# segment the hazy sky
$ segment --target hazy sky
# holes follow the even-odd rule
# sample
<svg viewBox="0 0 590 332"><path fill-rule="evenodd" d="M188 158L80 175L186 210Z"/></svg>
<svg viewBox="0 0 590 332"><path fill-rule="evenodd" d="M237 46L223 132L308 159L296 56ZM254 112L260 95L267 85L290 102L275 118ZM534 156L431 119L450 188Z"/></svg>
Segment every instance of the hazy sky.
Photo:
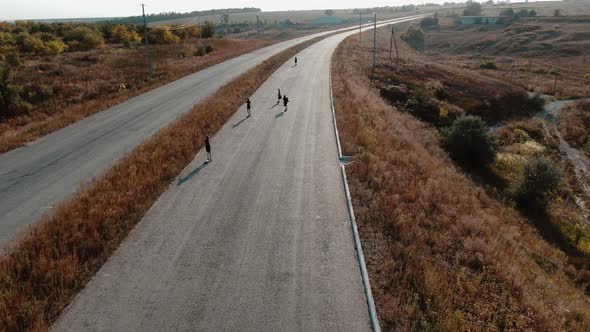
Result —
<svg viewBox="0 0 590 332"><path fill-rule="evenodd" d="M65 18L108 17L131 16L141 14L139 3L143 0L101 0L97 1L83 0L0 0L0 20L12 20L50 18ZM330 9L385 6L394 6L413 3L417 4L429 2L434 4L452 0L335 0L218 0L202 1L180 0L145 0L147 13L156 13L168 11L187 12L197 10L242 7L257 7L265 11L307 9Z"/></svg>

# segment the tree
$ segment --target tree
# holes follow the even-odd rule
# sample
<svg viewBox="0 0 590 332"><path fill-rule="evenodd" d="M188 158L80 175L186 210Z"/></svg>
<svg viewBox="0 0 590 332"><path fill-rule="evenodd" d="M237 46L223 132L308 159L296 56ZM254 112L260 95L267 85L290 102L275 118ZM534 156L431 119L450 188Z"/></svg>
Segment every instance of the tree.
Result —
<svg viewBox="0 0 590 332"><path fill-rule="evenodd" d="M480 3L470 0L465 3L465 7L463 12L463 16L480 16L482 11L482 7Z"/></svg>
<svg viewBox="0 0 590 332"><path fill-rule="evenodd" d="M22 91L22 87L14 82L14 70L17 66L19 62L18 58L18 54L12 54L8 55L0 55L0 117L7 117L15 114L22 109L30 105L22 101L20 94Z"/></svg>
<svg viewBox="0 0 590 332"><path fill-rule="evenodd" d="M204 22L206 23L201 27L202 31L201 35L203 39L204 38L210 38L214 36L215 34L215 27L212 23L208 22Z"/></svg>
<svg viewBox="0 0 590 332"><path fill-rule="evenodd" d="M461 116L455 120L451 127L443 129L443 144L454 160L464 165L476 167L484 166L492 162L495 157L495 153L492 142L488 135L488 129L484 122L480 117L474 116Z"/></svg>
<svg viewBox="0 0 590 332"><path fill-rule="evenodd" d="M332 16L334 13L334 11L330 9L326 10L325 11L325 15L330 16Z"/></svg>
<svg viewBox="0 0 590 332"><path fill-rule="evenodd" d="M535 10L530 10L529 13L529 15L527 16L532 17L536 17L537 14Z"/></svg>
<svg viewBox="0 0 590 332"><path fill-rule="evenodd" d="M560 9L555 9L553 15L553 16L557 17L561 16L561 12Z"/></svg>
<svg viewBox="0 0 590 332"><path fill-rule="evenodd" d="M222 17L222 22L225 24L229 24L230 15L226 13L223 13L221 19Z"/></svg>
<svg viewBox="0 0 590 332"><path fill-rule="evenodd" d="M510 8L506 8L501 11L499 15L502 16L512 18L515 14L514 9Z"/></svg>

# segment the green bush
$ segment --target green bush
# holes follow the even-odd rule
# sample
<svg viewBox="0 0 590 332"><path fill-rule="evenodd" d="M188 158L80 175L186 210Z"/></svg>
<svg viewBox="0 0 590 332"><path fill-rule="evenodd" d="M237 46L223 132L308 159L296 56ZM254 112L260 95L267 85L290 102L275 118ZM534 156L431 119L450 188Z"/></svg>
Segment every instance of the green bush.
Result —
<svg viewBox="0 0 590 332"><path fill-rule="evenodd" d="M410 46L416 49L423 49L424 47L424 35L423 31L412 26L410 26L407 30L405 34L402 35L402 39L407 42Z"/></svg>
<svg viewBox="0 0 590 332"><path fill-rule="evenodd" d="M209 53L213 52L213 47L210 45L199 45L194 53L195 56L203 56Z"/></svg>
<svg viewBox="0 0 590 332"><path fill-rule="evenodd" d="M442 132L443 144L454 160L463 165L477 167L486 165L494 161L495 155L494 147L488 133L488 129L484 122L480 117L474 116L461 116L454 121L451 127L445 128Z"/></svg>
<svg viewBox="0 0 590 332"><path fill-rule="evenodd" d="M543 157L533 157L525 164L521 183L517 191L517 198L521 204L537 206L545 206L549 200L553 197L559 186L561 174L558 168L549 160Z"/></svg>
<svg viewBox="0 0 590 332"><path fill-rule="evenodd" d="M89 50L98 48L102 48L104 45L104 39L101 33L84 26L80 26L71 30L65 34L64 39L68 46L74 50Z"/></svg>

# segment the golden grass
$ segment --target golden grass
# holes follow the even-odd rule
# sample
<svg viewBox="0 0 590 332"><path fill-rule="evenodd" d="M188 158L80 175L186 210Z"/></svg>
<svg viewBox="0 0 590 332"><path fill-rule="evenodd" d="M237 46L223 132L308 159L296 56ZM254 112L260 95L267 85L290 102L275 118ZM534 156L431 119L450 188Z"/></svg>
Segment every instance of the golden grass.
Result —
<svg viewBox="0 0 590 332"><path fill-rule="evenodd" d="M0 153L16 148L39 137L60 129L96 113L187 75L276 42L268 40L247 40L211 39L203 42L214 47L214 52L202 57L196 57L192 55L198 42L193 40L177 45L155 45L153 51L154 79L147 81L147 67L145 63L145 54L143 48L131 49L112 47L84 52L77 52L39 58L26 59L24 65L18 70L16 79L28 90L36 91L43 87L49 87L53 91L51 95L34 104L32 110L26 114L3 120L0 124Z"/></svg>
<svg viewBox="0 0 590 332"><path fill-rule="evenodd" d="M472 330L476 331L509 330L588 330L590 320L590 307L585 296L566 275L566 256L544 241L532 227L516 212L490 197L457 169L439 145L436 131L410 115L401 113L381 99L376 90L369 89L370 57L368 50L359 50L355 38L347 38L335 52L333 68L334 101L344 154L353 156L353 161L347 168L353 202L365 252L379 317L384 330ZM379 63L387 61L381 53Z"/></svg>
<svg viewBox="0 0 590 332"><path fill-rule="evenodd" d="M272 57L253 69L227 84L214 94L197 105L192 110L139 146L117 163L103 176L95 180L69 200L61 204L39 223L33 226L0 262L0 331L35 329L45 330L72 298L99 269L170 183L194 157L203 144L204 137L216 132L251 94L282 64L303 49L319 40L325 35L290 48Z"/></svg>

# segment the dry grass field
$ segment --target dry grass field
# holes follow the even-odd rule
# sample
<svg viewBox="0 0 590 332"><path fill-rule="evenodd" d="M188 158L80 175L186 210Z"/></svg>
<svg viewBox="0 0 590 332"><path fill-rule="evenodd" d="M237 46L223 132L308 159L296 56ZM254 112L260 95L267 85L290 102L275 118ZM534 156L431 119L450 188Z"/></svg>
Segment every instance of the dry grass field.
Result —
<svg viewBox="0 0 590 332"><path fill-rule="evenodd" d="M24 92L34 96L31 110L0 122L0 153L8 151L49 133L157 87L205 68L278 41L274 39L251 39L245 40L212 38L201 42L213 47L213 52L201 57L194 56L199 41L195 39L184 41L179 44L153 46L153 63L154 77L150 82L147 78L147 68L144 48L140 46L128 48L109 43L105 48L87 51L72 52L56 55L38 56L28 55L22 57L23 64L17 68L15 79L23 88Z"/></svg>
<svg viewBox="0 0 590 332"><path fill-rule="evenodd" d="M590 23L590 16L575 17L540 17L523 19L508 26L496 25L488 25L456 27L452 18L440 18L440 28L426 32L426 53L436 58L440 62L478 71L485 75L503 80L510 79L532 91L538 91L565 99L590 96ZM493 63L497 69L480 68L481 64ZM559 73L557 88L554 92L555 73Z"/></svg>
<svg viewBox="0 0 590 332"><path fill-rule="evenodd" d="M563 110L561 112L559 124L559 129L565 140L567 140L570 145L583 150L588 158L590 158L590 100L584 100L571 105Z"/></svg>
<svg viewBox="0 0 590 332"><path fill-rule="evenodd" d="M337 121L345 154L354 157L347 171L379 316L384 330L466 330L489 331L497 330L580 331L590 328L590 306L584 291L588 272L583 268L578 269L564 252L549 244L520 213L495 195L493 190L457 166L441 148L437 127L448 123L428 121L429 109L437 118L454 117L466 112L479 115L491 121L495 119L510 120L525 117L539 105L526 105L525 87L447 64L439 64L428 57L399 44L402 57L401 65L389 60L389 35L385 29L379 33L376 79L371 85L371 53L367 44L360 48L355 37L348 38L338 49L334 57L333 80ZM414 112L416 105L424 105L421 115ZM490 105L505 109L499 116Z"/></svg>

